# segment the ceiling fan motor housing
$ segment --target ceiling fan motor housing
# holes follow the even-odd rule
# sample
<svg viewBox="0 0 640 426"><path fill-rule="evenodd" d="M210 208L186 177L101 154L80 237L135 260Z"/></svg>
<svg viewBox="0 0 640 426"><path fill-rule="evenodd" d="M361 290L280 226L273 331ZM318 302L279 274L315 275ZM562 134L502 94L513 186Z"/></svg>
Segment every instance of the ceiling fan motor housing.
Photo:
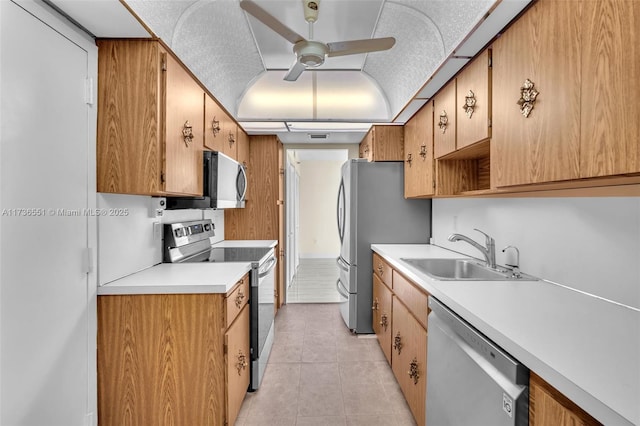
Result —
<svg viewBox="0 0 640 426"><path fill-rule="evenodd" d="M311 23L316 22L318 17L318 11L320 0L302 0L303 4L305 20Z"/></svg>
<svg viewBox="0 0 640 426"><path fill-rule="evenodd" d="M294 44L293 49L298 58L298 61L307 66L312 67L316 67L322 65L325 59L326 49L327 51L326 45L322 43L313 41L305 41Z"/></svg>

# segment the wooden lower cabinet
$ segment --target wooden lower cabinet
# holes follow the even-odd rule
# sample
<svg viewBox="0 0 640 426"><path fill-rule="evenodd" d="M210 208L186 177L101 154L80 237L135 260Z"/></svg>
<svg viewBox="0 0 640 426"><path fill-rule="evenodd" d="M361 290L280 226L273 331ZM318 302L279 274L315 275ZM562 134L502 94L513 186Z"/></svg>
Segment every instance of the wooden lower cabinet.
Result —
<svg viewBox="0 0 640 426"><path fill-rule="evenodd" d="M166 295L111 295L98 297L98 421L101 426L141 425L233 425L249 385L249 306L246 299L238 298L238 314L227 324L227 298L225 294L170 294Z"/></svg>
<svg viewBox="0 0 640 426"><path fill-rule="evenodd" d="M391 342L392 302L392 292L374 273L373 278L373 304L372 308L373 314L373 328L387 361L391 364Z"/></svg>
<svg viewBox="0 0 640 426"><path fill-rule="evenodd" d="M391 367L414 417L418 425L425 425L427 340L427 293L421 290L391 267L383 258L374 252L373 257L373 328L385 356Z"/></svg>
<svg viewBox="0 0 640 426"><path fill-rule="evenodd" d="M409 312L407 308L395 295L393 299L392 340L392 368L417 424L421 426L425 424L426 387L427 331Z"/></svg>
<svg viewBox="0 0 640 426"><path fill-rule="evenodd" d="M529 426L595 426L601 424L541 378L532 372L530 375L529 420Z"/></svg>

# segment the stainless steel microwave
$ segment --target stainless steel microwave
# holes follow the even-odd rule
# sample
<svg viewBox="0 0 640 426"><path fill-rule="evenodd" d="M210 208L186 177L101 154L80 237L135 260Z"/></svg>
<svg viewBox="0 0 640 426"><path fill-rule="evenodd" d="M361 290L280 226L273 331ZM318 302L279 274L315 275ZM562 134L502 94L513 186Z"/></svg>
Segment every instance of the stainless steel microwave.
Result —
<svg viewBox="0 0 640 426"><path fill-rule="evenodd" d="M244 208L247 185L247 176L244 166L221 152L203 151L203 197L167 197L167 209L211 208L215 209L238 208Z"/></svg>

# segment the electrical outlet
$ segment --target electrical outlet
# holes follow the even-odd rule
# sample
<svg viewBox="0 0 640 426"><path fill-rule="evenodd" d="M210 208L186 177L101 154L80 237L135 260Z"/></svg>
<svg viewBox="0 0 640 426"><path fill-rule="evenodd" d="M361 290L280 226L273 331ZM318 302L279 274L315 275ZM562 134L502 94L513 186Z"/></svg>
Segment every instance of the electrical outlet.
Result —
<svg viewBox="0 0 640 426"><path fill-rule="evenodd" d="M153 237L154 241L158 241L162 240L162 233L163 227L161 223L159 222L153 222Z"/></svg>

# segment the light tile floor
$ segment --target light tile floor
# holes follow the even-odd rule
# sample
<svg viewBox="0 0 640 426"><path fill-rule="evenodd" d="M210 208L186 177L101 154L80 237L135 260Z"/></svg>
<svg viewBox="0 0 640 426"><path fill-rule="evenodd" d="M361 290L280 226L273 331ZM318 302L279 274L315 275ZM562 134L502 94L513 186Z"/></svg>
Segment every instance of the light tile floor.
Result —
<svg viewBox="0 0 640 426"><path fill-rule="evenodd" d="M374 335L355 335L349 332L342 319L337 304L287 304L279 312L275 321L275 340L262 384L257 392L247 394L236 425L327 425L387 425L391 426L416 425L399 387Z"/></svg>
<svg viewBox="0 0 640 426"><path fill-rule="evenodd" d="M294 278L291 285L287 289L287 303L331 303L340 301L340 297L335 285L339 275L339 270L335 259L309 259L301 258Z"/></svg>

